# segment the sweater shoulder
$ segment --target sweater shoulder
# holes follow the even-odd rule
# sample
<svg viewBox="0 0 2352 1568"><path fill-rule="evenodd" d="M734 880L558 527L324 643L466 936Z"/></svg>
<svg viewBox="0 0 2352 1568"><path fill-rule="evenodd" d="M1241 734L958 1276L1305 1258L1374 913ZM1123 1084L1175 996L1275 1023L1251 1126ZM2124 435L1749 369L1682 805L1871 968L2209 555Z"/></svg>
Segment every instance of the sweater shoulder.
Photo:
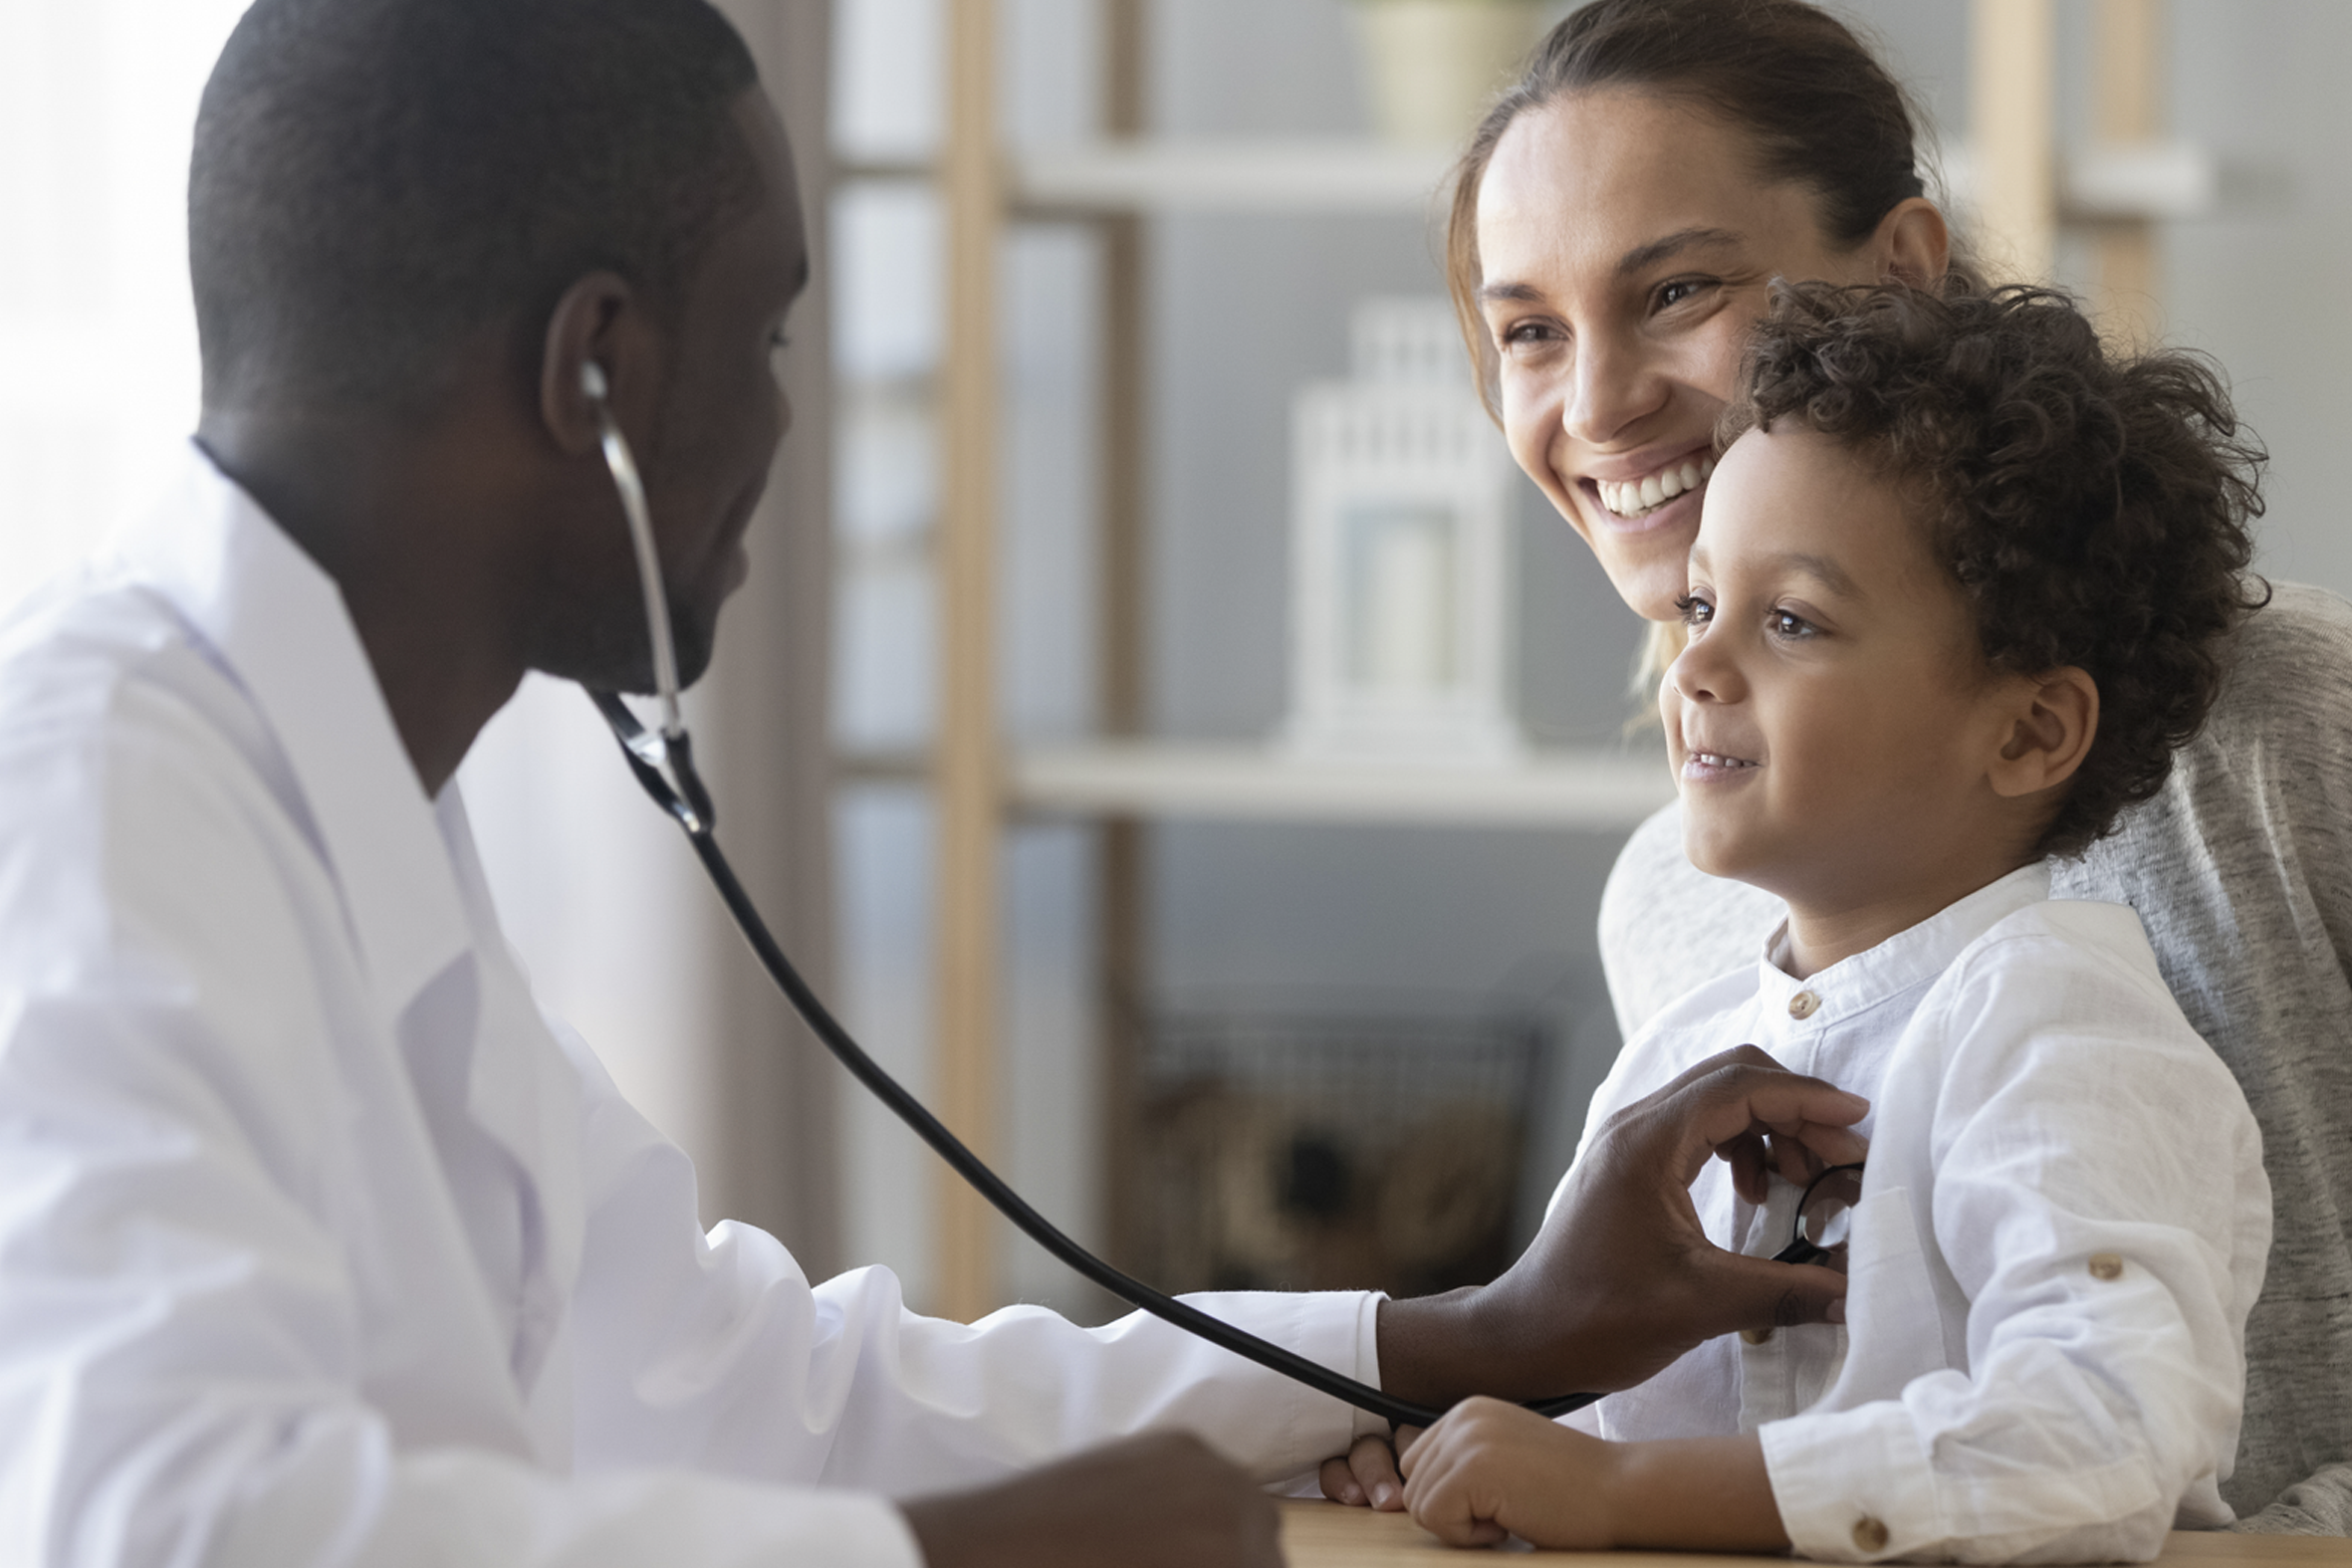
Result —
<svg viewBox="0 0 2352 1568"><path fill-rule="evenodd" d="M1778 898L1742 883L1708 875L1691 864L1684 851L1679 803L1670 802L1636 828L1613 866L1602 893L1597 934L1603 967L1623 1038L1632 1039L1670 1004L1718 977L1748 969L1756 961L1764 939L1785 912Z"/></svg>

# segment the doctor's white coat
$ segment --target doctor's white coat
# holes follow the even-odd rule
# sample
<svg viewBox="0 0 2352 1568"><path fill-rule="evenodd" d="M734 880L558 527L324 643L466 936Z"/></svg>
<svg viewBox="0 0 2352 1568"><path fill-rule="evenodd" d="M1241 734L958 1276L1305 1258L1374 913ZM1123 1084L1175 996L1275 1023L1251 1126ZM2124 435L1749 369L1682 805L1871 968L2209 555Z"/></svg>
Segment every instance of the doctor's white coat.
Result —
<svg viewBox="0 0 2352 1568"><path fill-rule="evenodd" d="M1125 1432L1186 1427L1269 1480L1305 1470L1366 1425L1346 1409L1143 1318L1088 1332L1038 1309L1012 1308L970 1327L908 1314L887 1271L857 1270L813 1288L772 1236L730 1224L700 1232L689 1163L621 1100L585 1046L541 1017L491 912L455 788L424 798L334 583L238 490L194 454L172 503L0 629L0 1563L297 1565L912 1564L916 1545L885 1496L978 1483ZM1214 1297L1207 1305L1343 1372L1376 1381L1370 1295Z"/></svg>

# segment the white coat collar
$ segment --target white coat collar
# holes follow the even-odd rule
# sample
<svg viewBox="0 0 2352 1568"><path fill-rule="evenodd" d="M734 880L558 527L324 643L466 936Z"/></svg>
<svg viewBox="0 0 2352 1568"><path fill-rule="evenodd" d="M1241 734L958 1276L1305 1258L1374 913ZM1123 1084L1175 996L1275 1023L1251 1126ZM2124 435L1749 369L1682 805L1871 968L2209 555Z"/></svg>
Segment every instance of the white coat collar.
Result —
<svg viewBox="0 0 2352 1568"><path fill-rule="evenodd" d="M511 1356L519 1387L528 1396L554 1343L579 1265L585 1207L573 1137L581 1105L577 1076L541 1018L518 968L507 957L456 784L430 800L423 791L338 586L246 493L194 448L164 504L116 539L116 554L130 577L166 598L250 698L283 756L332 873L387 1033L402 1038L402 1020L430 985L456 963L489 949L496 961L473 964L465 1015L433 1020L436 1031L453 1031L467 1115L516 1157L527 1195Z"/></svg>
<svg viewBox="0 0 2352 1568"><path fill-rule="evenodd" d="M449 851L336 582L194 444L166 500L116 538L116 551L131 573L167 598L252 699L286 759L343 895L345 911L387 1023L470 945L467 915Z"/></svg>

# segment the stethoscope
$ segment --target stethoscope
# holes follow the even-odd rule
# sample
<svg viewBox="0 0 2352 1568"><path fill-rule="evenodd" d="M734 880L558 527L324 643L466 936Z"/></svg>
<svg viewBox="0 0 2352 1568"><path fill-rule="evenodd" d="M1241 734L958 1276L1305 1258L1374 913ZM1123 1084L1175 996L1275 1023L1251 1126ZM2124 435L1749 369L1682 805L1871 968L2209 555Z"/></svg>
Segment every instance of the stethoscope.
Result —
<svg viewBox="0 0 2352 1568"><path fill-rule="evenodd" d="M649 634L659 719L650 729L611 691L589 690L644 790L678 823L746 940L777 986L835 1058L1016 1227L1066 1266L1124 1301L1222 1348L1398 1425L1429 1426L1442 1414L1350 1379L1178 1300L1114 1268L1071 1239L1033 1208L867 1054L807 984L775 939L715 841L713 802L694 766L679 701L675 651L660 564L640 473L608 404L608 382L599 364L585 364L581 382L600 421L602 454L619 495L633 543ZM1529 1408L1548 1417L1580 1408L1599 1396L1579 1394L1529 1403Z"/></svg>

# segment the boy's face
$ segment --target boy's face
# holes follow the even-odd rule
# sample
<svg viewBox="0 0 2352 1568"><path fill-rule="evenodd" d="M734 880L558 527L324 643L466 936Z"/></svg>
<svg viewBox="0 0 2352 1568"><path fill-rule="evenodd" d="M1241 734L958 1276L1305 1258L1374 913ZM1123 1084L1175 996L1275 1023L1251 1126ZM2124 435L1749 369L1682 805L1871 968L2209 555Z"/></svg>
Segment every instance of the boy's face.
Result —
<svg viewBox="0 0 2352 1568"><path fill-rule="evenodd" d="M1686 847L1695 866L1780 893L1798 912L1863 914L1917 901L1926 914L2020 863L2018 803L1996 792L1988 775L2015 726L2003 676L1985 667L1962 595L1932 557L1897 485L1830 441L1787 423L1776 433L1750 432L1723 456L1689 561L1690 641L1660 690L1664 726L1684 807Z"/></svg>

